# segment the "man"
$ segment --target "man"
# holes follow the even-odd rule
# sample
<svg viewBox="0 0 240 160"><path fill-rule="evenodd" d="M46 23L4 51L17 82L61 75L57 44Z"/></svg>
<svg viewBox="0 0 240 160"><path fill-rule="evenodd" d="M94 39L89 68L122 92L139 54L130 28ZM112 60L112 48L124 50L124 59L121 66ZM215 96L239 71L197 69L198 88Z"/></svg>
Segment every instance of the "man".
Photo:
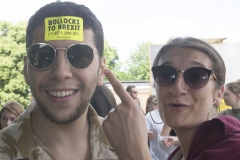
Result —
<svg viewBox="0 0 240 160"><path fill-rule="evenodd" d="M128 93L135 101L138 105L138 108L141 109L141 106L140 101L137 95L138 95L138 91L137 91L135 86L133 85L128 85L126 89L126 90Z"/></svg>
<svg viewBox="0 0 240 160"><path fill-rule="evenodd" d="M54 2L39 9L30 19L27 27L26 40L26 46L28 55L24 60L24 75L26 83L30 86L31 91L35 100L30 105L26 111L13 124L0 132L0 159L28 159L35 160L40 159L55 160L64 160L69 159L73 160L100 159L118 159L110 146L102 129L101 122L96 113L89 103L96 87L103 84L105 61L102 57L103 51L103 33L102 26L96 17L87 7L70 2Z"/></svg>

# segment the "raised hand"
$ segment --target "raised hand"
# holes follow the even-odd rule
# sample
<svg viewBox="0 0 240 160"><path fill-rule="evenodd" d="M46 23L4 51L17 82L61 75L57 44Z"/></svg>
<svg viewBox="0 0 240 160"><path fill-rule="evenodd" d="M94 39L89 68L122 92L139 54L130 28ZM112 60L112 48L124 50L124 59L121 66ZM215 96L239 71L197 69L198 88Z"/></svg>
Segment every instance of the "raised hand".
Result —
<svg viewBox="0 0 240 160"><path fill-rule="evenodd" d="M145 119L143 115L137 106L135 102L126 91L125 89L115 76L109 69L105 69L104 73L113 87L116 93L119 97L121 99L122 103L116 106L115 110L109 113L105 120L103 122L103 128L106 135L110 143L117 153L120 159L123 160L131 159L132 160L149 160L151 159L148 147L147 140L148 135L147 133Z"/></svg>
<svg viewBox="0 0 240 160"><path fill-rule="evenodd" d="M169 136L167 137L162 140L163 144L167 147L169 147L173 145L179 145L179 142L177 137L171 136Z"/></svg>

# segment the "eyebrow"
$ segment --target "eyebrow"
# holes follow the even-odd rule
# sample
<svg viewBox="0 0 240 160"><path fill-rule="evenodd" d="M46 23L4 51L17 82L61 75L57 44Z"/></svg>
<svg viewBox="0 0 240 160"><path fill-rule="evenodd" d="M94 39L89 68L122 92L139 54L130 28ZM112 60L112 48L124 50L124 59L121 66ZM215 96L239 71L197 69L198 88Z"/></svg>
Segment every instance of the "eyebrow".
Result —
<svg viewBox="0 0 240 160"><path fill-rule="evenodd" d="M208 68L202 64L202 63L194 61L190 61L191 64L200 66L204 68ZM160 65L172 65L174 64L170 61L165 61L167 62L164 62Z"/></svg>

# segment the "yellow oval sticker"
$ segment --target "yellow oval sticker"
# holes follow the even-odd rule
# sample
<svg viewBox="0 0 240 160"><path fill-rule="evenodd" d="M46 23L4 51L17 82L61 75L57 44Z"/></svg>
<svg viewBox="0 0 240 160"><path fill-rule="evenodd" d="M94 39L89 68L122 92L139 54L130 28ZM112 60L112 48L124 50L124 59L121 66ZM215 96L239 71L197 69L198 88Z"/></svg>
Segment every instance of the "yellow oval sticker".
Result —
<svg viewBox="0 0 240 160"><path fill-rule="evenodd" d="M83 19L79 17L69 16L61 16L57 17L51 17L45 18L44 22L45 24L45 41L56 40L70 40L83 41Z"/></svg>

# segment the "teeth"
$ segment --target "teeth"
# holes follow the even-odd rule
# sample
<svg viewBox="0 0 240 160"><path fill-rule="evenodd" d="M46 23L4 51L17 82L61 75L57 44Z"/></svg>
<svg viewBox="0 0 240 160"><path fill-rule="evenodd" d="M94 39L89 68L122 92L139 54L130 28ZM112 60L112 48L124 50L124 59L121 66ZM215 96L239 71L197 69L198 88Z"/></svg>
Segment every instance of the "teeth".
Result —
<svg viewBox="0 0 240 160"><path fill-rule="evenodd" d="M70 91L48 91L48 92L51 96L58 97L63 97L68 96L73 94L75 92L72 90L68 90Z"/></svg>

